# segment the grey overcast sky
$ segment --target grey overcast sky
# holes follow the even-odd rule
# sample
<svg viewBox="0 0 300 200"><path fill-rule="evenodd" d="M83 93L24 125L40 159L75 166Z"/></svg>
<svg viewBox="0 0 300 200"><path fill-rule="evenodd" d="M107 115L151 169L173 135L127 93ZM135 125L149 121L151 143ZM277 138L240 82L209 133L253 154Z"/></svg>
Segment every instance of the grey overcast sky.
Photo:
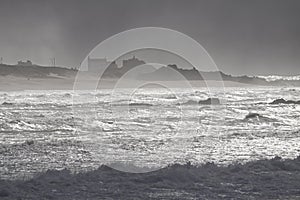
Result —
<svg viewBox="0 0 300 200"><path fill-rule="evenodd" d="M55 57L58 65L73 67L78 66L88 53L100 42L116 33L133 28L151 26L155 26L173 29L189 35L203 45L213 58L221 70L234 75L243 74L251 75L274 74L288 75L293 74L300 74L300 0L294 0L166 0L26 0L0 0L0 55L6 63L15 63L21 59L29 59L38 64L49 65L51 57Z"/></svg>

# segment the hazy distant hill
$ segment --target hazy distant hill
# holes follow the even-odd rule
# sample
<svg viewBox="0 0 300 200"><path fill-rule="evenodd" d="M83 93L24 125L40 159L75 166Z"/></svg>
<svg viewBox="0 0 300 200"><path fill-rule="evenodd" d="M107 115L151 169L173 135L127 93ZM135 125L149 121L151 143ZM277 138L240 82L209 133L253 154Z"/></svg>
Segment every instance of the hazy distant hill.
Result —
<svg viewBox="0 0 300 200"><path fill-rule="evenodd" d="M49 78L68 77L72 76L71 77L76 75L76 70L62 67L45 66L41 66L37 65L28 66L10 65L0 64L0 75L3 76L14 76L18 77L37 78Z"/></svg>
<svg viewBox="0 0 300 200"><path fill-rule="evenodd" d="M262 78L243 76L234 76L228 75L220 71L209 72L205 72L199 71L195 68L191 69L183 69L179 68L175 65L170 65L159 68L155 71L154 72L141 74L138 79L147 80L153 80L160 81L164 80L173 81L185 79L188 80L220 80L237 82L242 83L253 84L266 85L270 85L270 82L268 82L264 79Z"/></svg>
<svg viewBox="0 0 300 200"><path fill-rule="evenodd" d="M118 67L115 62L111 63L108 68L104 71L103 77L110 78L118 78L123 77L127 72L127 78L132 78L141 80L158 81L168 81L191 80L219 80L230 81L249 84L270 85L270 82L267 82L265 79L256 77L240 76L235 77L235 76L228 75L224 73L219 71L211 72L199 72L196 68L188 69L183 69L178 67L174 64L166 66L161 67L157 69L150 65L145 65L145 62L134 57L134 58L130 59L125 62L125 67L123 62L123 67Z"/></svg>

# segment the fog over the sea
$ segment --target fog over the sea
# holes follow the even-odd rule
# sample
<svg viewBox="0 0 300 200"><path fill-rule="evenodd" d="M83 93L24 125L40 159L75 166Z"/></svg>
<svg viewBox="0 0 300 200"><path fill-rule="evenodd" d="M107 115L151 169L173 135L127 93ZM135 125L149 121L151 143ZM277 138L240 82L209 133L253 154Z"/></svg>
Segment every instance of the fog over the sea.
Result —
<svg viewBox="0 0 300 200"><path fill-rule="evenodd" d="M265 75L272 74L285 75L300 74L300 1L295 0L193 0L184 1L180 0L124 0L120 1L114 0L28 0L24 1L10 0L0 0L0 55L5 63L13 64L22 59L29 59L38 64L49 65L51 58L56 57L56 64L61 66L76 67L97 44L107 38L117 33L133 28L150 26L174 29L192 37L205 47L221 70L230 74Z"/></svg>

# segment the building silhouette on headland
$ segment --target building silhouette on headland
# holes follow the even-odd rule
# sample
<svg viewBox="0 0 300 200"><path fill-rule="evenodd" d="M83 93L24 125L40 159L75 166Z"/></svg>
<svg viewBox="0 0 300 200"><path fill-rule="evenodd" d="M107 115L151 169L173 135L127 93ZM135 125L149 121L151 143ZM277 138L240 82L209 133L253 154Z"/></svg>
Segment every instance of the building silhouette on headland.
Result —
<svg viewBox="0 0 300 200"><path fill-rule="evenodd" d="M123 60L122 63L122 67L120 68L120 72L123 74L127 72L135 67L140 65L144 65L146 63L142 60L140 60L134 56L133 57L126 60Z"/></svg>
<svg viewBox="0 0 300 200"><path fill-rule="evenodd" d="M29 60L25 61L18 61L17 65L20 66L33 66L33 63Z"/></svg>
<svg viewBox="0 0 300 200"><path fill-rule="evenodd" d="M133 57L125 60L122 60L122 65L120 68L114 60L113 62L109 61L105 58L92 58L88 57L88 71L94 73L98 73L105 69L104 73L103 71L103 76L108 77L120 77L135 67L141 65L145 64L146 63L142 60L140 60L134 56Z"/></svg>

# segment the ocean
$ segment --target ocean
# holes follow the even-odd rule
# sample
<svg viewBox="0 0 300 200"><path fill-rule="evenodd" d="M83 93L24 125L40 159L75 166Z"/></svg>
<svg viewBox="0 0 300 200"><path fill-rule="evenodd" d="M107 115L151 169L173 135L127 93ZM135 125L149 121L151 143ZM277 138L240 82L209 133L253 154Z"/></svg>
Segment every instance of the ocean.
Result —
<svg viewBox="0 0 300 200"><path fill-rule="evenodd" d="M300 104L269 104L274 100L282 98L289 100L299 100L300 94L300 88L280 87L254 87L252 88L213 88L209 90L204 88L196 88L192 90L180 88L167 89L161 88L144 88L132 91L128 89L88 91L22 91L0 92L0 179L9 179L28 178L35 174L51 169L62 169L66 168L72 171L87 171L95 169L101 165L107 165L124 172L140 173L152 171L171 165L189 163L193 165L199 165L210 162L220 165L227 165L237 163L244 163L255 160L268 159L278 156L285 158L296 158L300 152ZM198 103L209 98L218 98L220 102L217 106Z"/></svg>

